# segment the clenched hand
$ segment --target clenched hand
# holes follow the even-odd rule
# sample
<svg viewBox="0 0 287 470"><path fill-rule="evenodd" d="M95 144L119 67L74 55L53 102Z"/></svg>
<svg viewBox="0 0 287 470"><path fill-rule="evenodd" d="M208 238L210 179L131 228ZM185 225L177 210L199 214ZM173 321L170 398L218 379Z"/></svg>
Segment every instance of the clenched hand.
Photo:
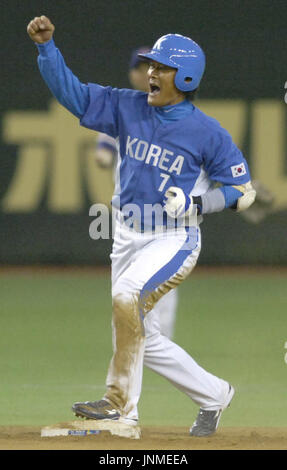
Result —
<svg viewBox="0 0 287 470"><path fill-rule="evenodd" d="M52 38L55 28L55 27L51 22L46 16L39 16L41 17L36 17L32 20L30 22L27 27L27 30L28 34L33 41L39 44L42 44L48 41Z"/></svg>

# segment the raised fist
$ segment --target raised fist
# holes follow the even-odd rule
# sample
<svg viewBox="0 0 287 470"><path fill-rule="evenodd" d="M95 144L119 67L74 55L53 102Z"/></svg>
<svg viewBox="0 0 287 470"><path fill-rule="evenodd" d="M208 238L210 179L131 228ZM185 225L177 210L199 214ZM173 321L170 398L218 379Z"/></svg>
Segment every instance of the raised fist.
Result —
<svg viewBox="0 0 287 470"><path fill-rule="evenodd" d="M49 19L45 16L39 16L41 17L36 17L32 20L30 22L27 27L27 30L28 34L33 41L39 44L42 44L48 41L52 38L55 28L54 26Z"/></svg>

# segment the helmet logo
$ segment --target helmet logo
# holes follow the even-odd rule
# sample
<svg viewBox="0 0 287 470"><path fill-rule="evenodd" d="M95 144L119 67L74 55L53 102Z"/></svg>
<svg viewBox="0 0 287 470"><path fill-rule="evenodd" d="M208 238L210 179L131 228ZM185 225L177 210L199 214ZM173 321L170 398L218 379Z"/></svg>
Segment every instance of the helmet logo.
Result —
<svg viewBox="0 0 287 470"><path fill-rule="evenodd" d="M165 37L161 37L163 38L158 39L156 43L154 45L152 49L160 50L161 48L162 41L163 42L165 41Z"/></svg>
<svg viewBox="0 0 287 470"><path fill-rule="evenodd" d="M181 59L195 58L199 57L195 54L174 54L170 56L170 60L176 67L177 68L184 67L184 66L181 61Z"/></svg>

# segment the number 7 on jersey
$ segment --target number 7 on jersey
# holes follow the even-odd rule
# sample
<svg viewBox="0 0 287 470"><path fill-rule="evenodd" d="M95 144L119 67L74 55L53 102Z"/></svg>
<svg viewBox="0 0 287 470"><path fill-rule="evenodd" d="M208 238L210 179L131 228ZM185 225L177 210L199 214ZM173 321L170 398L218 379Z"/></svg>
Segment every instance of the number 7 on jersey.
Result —
<svg viewBox="0 0 287 470"><path fill-rule="evenodd" d="M169 174L161 173L160 172L160 177L164 178L163 179L158 189L159 192L162 192L165 187L168 180L169 180L170 176Z"/></svg>

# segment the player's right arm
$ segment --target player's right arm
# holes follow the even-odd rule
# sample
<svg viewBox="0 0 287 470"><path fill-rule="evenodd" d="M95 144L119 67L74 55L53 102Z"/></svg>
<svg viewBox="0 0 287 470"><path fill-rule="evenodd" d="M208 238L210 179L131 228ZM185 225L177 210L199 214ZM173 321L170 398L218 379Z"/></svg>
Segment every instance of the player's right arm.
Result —
<svg viewBox="0 0 287 470"><path fill-rule="evenodd" d="M45 16L36 17L28 24L27 29L28 34L32 40L36 43L39 52L38 61L38 65L42 76L52 93L60 103L76 116L80 118L84 115L89 105L89 93L88 86L80 82L79 80L66 65L60 52L56 47L54 43L53 36L55 28L49 19Z"/></svg>
<svg viewBox="0 0 287 470"><path fill-rule="evenodd" d="M118 120L119 112L118 112L120 97L122 97L122 101L129 101L131 90L119 90L108 86L104 87L95 83L83 84L79 80L66 65L64 60L59 50L55 45L53 35L55 28L47 17L43 16L34 18L28 25L27 30L30 37L36 44L39 50L38 63L41 74L52 93L59 102L71 112L80 119L80 124L90 129L105 133L115 138L119 136Z"/></svg>

